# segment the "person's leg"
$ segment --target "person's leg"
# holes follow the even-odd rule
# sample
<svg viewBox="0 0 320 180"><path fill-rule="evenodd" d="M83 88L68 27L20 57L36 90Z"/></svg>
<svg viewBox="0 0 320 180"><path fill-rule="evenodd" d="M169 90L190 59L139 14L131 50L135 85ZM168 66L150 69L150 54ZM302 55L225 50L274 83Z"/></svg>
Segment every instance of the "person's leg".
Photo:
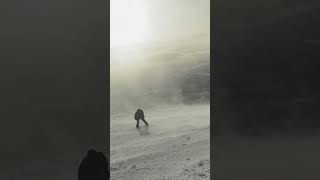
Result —
<svg viewBox="0 0 320 180"><path fill-rule="evenodd" d="M149 126L149 125L145 119L143 117L142 121L148 126Z"/></svg>
<svg viewBox="0 0 320 180"><path fill-rule="evenodd" d="M136 128L139 128L139 120L139 119L135 121L137 121L136 126Z"/></svg>

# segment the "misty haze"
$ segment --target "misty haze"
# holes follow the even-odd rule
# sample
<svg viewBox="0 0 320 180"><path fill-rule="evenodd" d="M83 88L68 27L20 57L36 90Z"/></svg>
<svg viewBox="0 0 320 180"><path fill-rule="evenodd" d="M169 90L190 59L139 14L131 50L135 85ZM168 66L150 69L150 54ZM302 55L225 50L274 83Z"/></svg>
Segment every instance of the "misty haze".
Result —
<svg viewBox="0 0 320 180"><path fill-rule="evenodd" d="M160 178L164 173L168 177L177 178L184 174L187 178L193 170L197 170L200 176L205 176L209 179L209 138L210 110L209 106L210 90L210 62L207 39L202 38L200 42L192 42L195 47L183 45L193 40L178 42L172 46L171 45L148 48L143 57L136 53L130 56L130 52L124 54L122 58L128 58L134 61L135 58L142 60L138 63L120 65L115 63L111 67L111 113L111 177L117 179L126 179L135 174L138 179L144 177ZM140 130L135 129L135 121L133 117L137 108L143 109L147 120L150 126L146 127L140 123ZM197 167L198 163L205 163L206 168L202 168ZM119 58L113 52L112 59Z"/></svg>
<svg viewBox="0 0 320 180"><path fill-rule="evenodd" d="M210 83L210 46L209 23L209 1L166 1L139 1L139 6L130 9L130 17L116 12L117 3L111 3L111 21L110 104L111 114L110 135L111 179L191 179L210 179L210 173ZM138 109L142 109L149 126L140 121L140 126L136 129L136 121L133 116ZM137 25L127 30L123 24L130 26L130 23ZM122 30L121 34L115 29ZM121 9L127 9L123 5ZM167 16L163 16L165 10ZM126 24L125 20L131 22ZM139 33L143 31L143 36Z"/></svg>

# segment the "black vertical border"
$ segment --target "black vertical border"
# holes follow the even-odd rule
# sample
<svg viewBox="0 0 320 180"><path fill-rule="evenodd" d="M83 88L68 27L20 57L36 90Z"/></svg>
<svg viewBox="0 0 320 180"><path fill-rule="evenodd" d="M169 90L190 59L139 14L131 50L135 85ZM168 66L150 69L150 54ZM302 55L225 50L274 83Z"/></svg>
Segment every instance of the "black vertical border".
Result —
<svg viewBox="0 0 320 180"><path fill-rule="evenodd" d="M104 2L106 2L106 59L106 73L107 77L106 94L106 111L107 129L107 151L106 153L110 164L110 1L108 0ZM110 165L109 166L110 169Z"/></svg>

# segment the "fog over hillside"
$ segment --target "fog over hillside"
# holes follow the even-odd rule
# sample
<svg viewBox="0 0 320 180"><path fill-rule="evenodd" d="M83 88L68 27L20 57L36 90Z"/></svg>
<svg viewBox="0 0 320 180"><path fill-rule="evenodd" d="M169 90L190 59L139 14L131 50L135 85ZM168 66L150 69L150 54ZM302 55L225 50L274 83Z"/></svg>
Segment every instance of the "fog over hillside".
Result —
<svg viewBox="0 0 320 180"><path fill-rule="evenodd" d="M152 46L140 46L133 49L126 49L119 51L115 50L111 50L111 84L111 112L124 111L137 107L148 108L169 104L173 104L208 103L210 96L210 65L209 38L207 35L201 35L178 41L165 42Z"/></svg>
<svg viewBox="0 0 320 180"><path fill-rule="evenodd" d="M164 179L210 179L210 173L210 136L210 105L210 65L209 36L204 34L178 40L164 41L152 44L136 46L131 49L111 50L111 72L110 95L111 101L110 144L110 155L111 179L119 180ZM140 121L139 129L135 127L136 123L133 117L137 108L143 108L148 127Z"/></svg>

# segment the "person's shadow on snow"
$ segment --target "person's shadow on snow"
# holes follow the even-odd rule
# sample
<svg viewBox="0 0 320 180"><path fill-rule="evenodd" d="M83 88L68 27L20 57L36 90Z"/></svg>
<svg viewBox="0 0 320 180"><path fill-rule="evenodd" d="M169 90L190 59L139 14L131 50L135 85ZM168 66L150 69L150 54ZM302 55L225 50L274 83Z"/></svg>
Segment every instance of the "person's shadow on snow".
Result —
<svg viewBox="0 0 320 180"><path fill-rule="evenodd" d="M139 131L139 135L143 136L147 136L151 134L149 131L149 126L144 126L137 129Z"/></svg>

